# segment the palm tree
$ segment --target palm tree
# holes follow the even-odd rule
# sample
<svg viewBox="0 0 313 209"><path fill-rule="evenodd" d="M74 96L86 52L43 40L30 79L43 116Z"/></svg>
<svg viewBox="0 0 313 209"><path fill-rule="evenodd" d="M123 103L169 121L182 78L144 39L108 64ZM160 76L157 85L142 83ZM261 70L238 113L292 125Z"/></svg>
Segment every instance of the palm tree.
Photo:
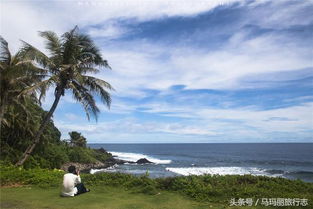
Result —
<svg viewBox="0 0 313 209"><path fill-rule="evenodd" d="M85 137L81 135L81 133L74 131L70 132L69 131L70 139L70 143L72 146L85 147L86 147L86 139Z"/></svg>
<svg viewBox="0 0 313 209"><path fill-rule="evenodd" d="M49 111L44 118L37 133L35 134L33 142L26 150L16 165L21 165L25 162L36 146L40 142L40 138L47 124L51 118L62 96L64 96L66 92L71 92L76 101L82 104L85 110L88 120L90 120L90 115L95 117L96 121L99 112L100 112L96 104L94 95L96 95L100 97L103 103L109 108L111 103L111 97L107 90L113 90L112 86L106 81L90 76L90 74L99 72L102 67L110 68L106 60L103 59L99 50L94 44L89 36L79 33L77 26L70 31L65 33L59 38L55 33L50 31L41 32L38 34L46 40L46 48L49 52L48 56L31 45L25 42L23 47L21 50L25 57L32 59L49 71L49 75L46 80L40 82L23 91L26 92L40 92L39 100L45 96L45 92L49 87L54 86L54 101Z"/></svg>
<svg viewBox="0 0 313 209"><path fill-rule="evenodd" d="M15 105L26 113L27 113L27 109L25 107L25 102L29 96L25 96L25 95L21 93L24 89L34 84L40 82L44 78L45 74L45 70L38 67L34 65L33 61L24 56L19 52L14 55L12 55L9 49L8 44L4 38L0 36L0 100L0 127L3 123L7 123L7 120L4 119L4 115L8 106ZM36 95L32 92L31 96L34 100Z"/></svg>

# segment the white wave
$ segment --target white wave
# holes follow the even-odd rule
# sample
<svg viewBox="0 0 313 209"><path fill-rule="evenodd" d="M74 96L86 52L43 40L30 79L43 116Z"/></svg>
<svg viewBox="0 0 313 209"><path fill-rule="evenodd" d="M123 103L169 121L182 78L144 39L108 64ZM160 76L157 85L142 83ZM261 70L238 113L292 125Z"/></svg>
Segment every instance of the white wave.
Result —
<svg viewBox="0 0 313 209"><path fill-rule="evenodd" d="M99 169L90 169L90 174L94 174L100 172L115 172L118 165L116 164L112 166L107 168Z"/></svg>
<svg viewBox="0 0 313 209"><path fill-rule="evenodd" d="M268 175L266 172L258 168L250 167L191 167L177 168L173 168L169 167L165 170L169 171L182 175L186 176L191 175L202 175L206 174L217 175L242 175L246 174L257 175Z"/></svg>
<svg viewBox="0 0 313 209"><path fill-rule="evenodd" d="M91 169L90 172L90 174L94 174L98 172L104 171L107 169Z"/></svg>
<svg viewBox="0 0 313 209"><path fill-rule="evenodd" d="M150 161L156 164L170 164L171 162L171 160L164 160L151 157L147 155L136 153L118 152L110 152L115 158L127 161L135 162L140 159L143 158L145 158Z"/></svg>

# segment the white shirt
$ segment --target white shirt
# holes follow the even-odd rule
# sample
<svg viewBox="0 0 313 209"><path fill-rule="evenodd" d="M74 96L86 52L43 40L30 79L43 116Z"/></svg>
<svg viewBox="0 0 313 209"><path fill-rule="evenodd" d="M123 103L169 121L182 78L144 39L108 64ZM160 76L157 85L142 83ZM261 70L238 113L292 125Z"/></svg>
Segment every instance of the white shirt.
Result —
<svg viewBox="0 0 313 209"><path fill-rule="evenodd" d="M64 175L63 180L63 185L62 196L75 196L73 195L77 194L77 188L75 186L76 184L81 183L81 179L80 176L70 173L68 173Z"/></svg>

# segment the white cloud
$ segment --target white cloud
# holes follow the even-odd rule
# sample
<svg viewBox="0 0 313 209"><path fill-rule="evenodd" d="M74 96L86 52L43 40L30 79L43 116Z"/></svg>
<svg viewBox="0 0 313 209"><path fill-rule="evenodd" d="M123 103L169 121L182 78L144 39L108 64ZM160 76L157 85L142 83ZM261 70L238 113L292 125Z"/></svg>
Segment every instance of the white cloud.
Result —
<svg viewBox="0 0 313 209"><path fill-rule="evenodd" d="M154 103L150 104L146 104L147 110L142 110L145 112L153 113L171 117L178 117L188 119L193 119L199 122L197 124L206 123L214 127L213 130L220 130L222 126L226 129L231 129L234 127L240 127L246 129L252 128L260 131L260 133L267 132L273 132L277 131L286 132L295 132L299 131L312 130L313 126L313 112L312 114L313 105L312 101L301 105L275 109L271 110L259 110L252 107L248 108L226 109L198 107L196 108L188 106L182 106L178 107L171 104L164 104L162 105ZM281 118L285 118L280 120L273 120L276 118Z"/></svg>
<svg viewBox="0 0 313 209"><path fill-rule="evenodd" d="M36 3L43 3L40 1L32 1L28 2L22 1L0 1L0 9L1 13L0 18L1 23L0 25L1 35L8 41L10 48L15 53L21 45L20 40L26 41L34 45L38 48L42 50L44 49L43 44L40 37L38 37L38 31L42 31L51 30L59 33L69 29L68 26L73 27L70 23L68 25L67 21L61 21L60 17L64 17L62 13L60 13L56 16L56 11L50 10L46 8L41 8L36 6Z"/></svg>
<svg viewBox="0 0 313 209"><path fill-rule="evenodd" d="M218 50L209 52L198 49L190 48L180 48L162 47L146 43L141 44L137 42L130 46L120 49L108 49L102 52L104 56L108 59L113 70L99 75L104 79L109 81L117 90L116 94L132 96L135 95L141 97L146 95L141 91L143 88L152 89L164 90L174 85L182 84L191 89L225 89L254 88L261 84L248 83L243 83L240 81L248 76L258 77L265 74L278 72L281 73L306 68L313 67L312 60L310 54L310 48L299 46L295 43L289 43L287 37L271 35L264 35L253 39L239 38L234 38L222 48ZM162 60L158 58L164 54L168 54L168 58ZM276 81L283 80L285 77L275 77ZM233 37L239 37L236 33Z"/></svg>
<svg viewBox="0 0 313 209"><path fill-rule="evenodd" d="M210 10L218 6L223 5L230 4L236 2L242 2L242 0L198 0L194 1L182 0L151 0L147 1L137 0L108 0L104 1L99 1L95 2L91 1L78 1L78 3L73 5L72 6L71 10L78 12L84 11L87 18L82 18L83 20L87 19L94 22L100 22L108 19L119 18L135 18L142 21L147 20L158 18L174 16L186 16L195 15L202 12Z"/></svg>
<svg viewBox="0 0 313 209"><path fill-rule="evenodd" d="M186 73L181 74L182 83L186 84L191 88L208 88L212 89L231 88L245 88L244 84L238 82L243 76L287 71L304 68L312 67L311 58L308 57L309 49L298 47L294 43L293 47L287 44L280 44L285 42L283 37L263 36L253 39L240 41L235 44L233 43L220 50L209 53L186 52L176 56L173 56L173 62L177 69ZM198 73L194 73L192 69L196 69Z"/></svg>
<svg viewBox="0 0 313 209"><path fill-rule="evenodd" d="M249 139L253 141L258 140L262 141L267 139L275 134L280 133L286 135L290 134L288 141L292 136L296 140L300 135L304 141L312 138L313 116L312 111L313 107L313 103L305 103L301 105L271 110L266 110L244 109L240 108L236 109L220 109L183 107L179 108L169 104L160 107L156 104L139 105L139 107L148 107L151 109L142 111L166 116L184 119L179 122L170 122L154 120L147 122L134 118L124 118L107 122L99 122L98 124L84 123L75 124L75 121L66 121L58 119L56 125L62 132L64 136L70 131L76 130L83 133L91 142L102 142L106 140L105 136L124 136L127 143L127 137L132 142L141 141L133 137L148 134L163 134L163 136L170 134L177 138L185 136L206 138L207 142L217 137L221 142L225 142L235 140ZM151 142L156 139L151 138L146 142ZM171 114L162 114L166 112Z"/></svg>
<svg viewBox="0 0 313 209"><path fill-rule="evenodd" d="M208 130L209 127L190 126L183 125L179 124L171 124L157 130L161 131L159 132L170 133L180 135L199 135L210 136L214 136L218 135L217 133L211 130Z"/></svg>
<svg viewBox="0 0 313 209"><path fill-rule="evenodd" d="M108 135L122 135L130 137L134 135L155 134L161 134L166 135L168 134L180 136L188 135L193 136L215 136L218 134L207 127L201 127L193 125L186 125L178 123L166 123L154 121L148 122L141 122L131 118L125 118L122 120L118 120L107 122L101 122L97 124L76 124L73 121L69 122L63 120L55 122L55 125L61 130L63 138L66 138L68 132L75 131L82 132L84 136L88 136L89 140L94 142L96 141L100 142L104 140L103 136Z"/></svg>
<svg viewBox="0 0 313 209"><path fill-rule="evenodd" d="M20 45L19 40L22 39L33 44L43 50L43 45L37 33L39 31L51 30L60 34L72 28L76 25L82 27L99 24L114 19L123 19L134 18L140 21L173 16L186 16L195 15L202 12L210 10L218 6L222 3L227 4L234 2L239 2L242 0L204 0L198 1L178 0L151 0L147 1L137 0L104 0L92 1L78 0L62 1L58 0L50 1L0 1L1 17L1 33L8 41L13 51L16 51ZM109 36L120 34L122 29L114 27L103 28L97 30L94 29L89 32L93 35L101 35L100 32Z"/></svg>
<svg viewBox="0 0 313 209"><path fill-rule="evenodd" d="M70 121L81 120L82 119L81 115L74 114L72 113L66 113L65 116L66 119Z"/></svg>
<svg viewBox="0 0 313 209"><path fill-rule="evenodd" d="M270 0L259 0L254 2L251 6L269 5L270 4L273 8L277 8L276 11L270 9L266 9L262 6L253 11L253 14L248 14L251 18L250 21L265 28L269 28L282 29L290 27L292 25L296 26L303 25L307 25L313 22L313 15L306 15L312 10L313 2L312 0L300 1L292 1L278 0L274 1Z"/></svg>
<svg viewBox="0 0 313 209"><path fill-rule="evenodd" d="M100 37L110 39L114 38L114 39L118 38L122 35L128 32L128 30L119 26L118 24L111 21L105 24L99 28L100 27L92 27L88 29L88 34L92 37L96 37L94 38Z"/></svg>
<svg viewBox="0 0 313 209"><path fill-rule="evenodd" d="M242 30L234 35L230 42L224 48L211 52L206 52L190 47L182 48L174 48L159 46L153 43L141 42L133 42L126 46L107 49L105 45L103 54L112 66L113 71L103 73L102 78L109 81L117 90L117 94L144 97L146 95L141 91L142 87L163 90L173 85L183 84L190 88L209 88L214 89L255 87L242 85L239 81L243 76L254 74L293 70L312 66L310 46L302 47L292 43L285 37L276 35L267 35L248 40L246 34ZM20 2L22 1L1 2L2 13L1 18L1 32L15 50L19 45L18 40L23 39L43 50L43 44L36 31L53 30L59 33L67 30L78 23L81 27L99 24L102 26L89 28L89 34L96 36L104 36L109 38L123 34L125 30L115 23L112 19L135 18L142 21L150 19L181 15L182 16L194 15L214 8L222 3L243 2L234 0L220 1L161 1L153 0L148 2L144 1L60 1L44 2L38 1L36 6L33 1ZM308 4L303 3L293 7L289 6L285 10L289 11L272 18L258 18L265 21L259 21L258 24L264 25L281 20L287 20L297 16L297 12ZM167 61L158 59L164 54L169 54ZM286 24L295 24L291 21L280 21ZM280 8L281 3L272 4ZM255 13L253 17L259 17ZM249 20L243 20L243 24Z"/></svg>

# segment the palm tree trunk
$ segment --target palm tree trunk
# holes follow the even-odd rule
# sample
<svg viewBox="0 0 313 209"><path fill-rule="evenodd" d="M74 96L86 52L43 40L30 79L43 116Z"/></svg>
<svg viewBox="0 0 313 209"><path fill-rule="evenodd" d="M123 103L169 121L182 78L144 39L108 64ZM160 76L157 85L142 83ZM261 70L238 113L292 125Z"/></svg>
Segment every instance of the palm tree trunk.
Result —
<svg viewBox="0 0 313 209"><path fill-rule="evenodd" d="M2 121L4 116L5 108L7 104L7 94L4 94L3 98L1 102L0 109L0 131L1 129Z"/></svg>
<svg viewBox="0 0 313 209"><path fill-rule="evenodd" d="M55 99L53 104L50 109L48 113L44 118L39 129L34 138L34 140L32 144L28 146L28 147L24 153L23 154L19 161L14 165L19 166L20 166L24 164L24 163L28 158L33 151L36 146L40 141L40 138L46 126L50 120L57 106L62 95L61 90L59 89L57 89L57 91L55 95Z"/></svg>

